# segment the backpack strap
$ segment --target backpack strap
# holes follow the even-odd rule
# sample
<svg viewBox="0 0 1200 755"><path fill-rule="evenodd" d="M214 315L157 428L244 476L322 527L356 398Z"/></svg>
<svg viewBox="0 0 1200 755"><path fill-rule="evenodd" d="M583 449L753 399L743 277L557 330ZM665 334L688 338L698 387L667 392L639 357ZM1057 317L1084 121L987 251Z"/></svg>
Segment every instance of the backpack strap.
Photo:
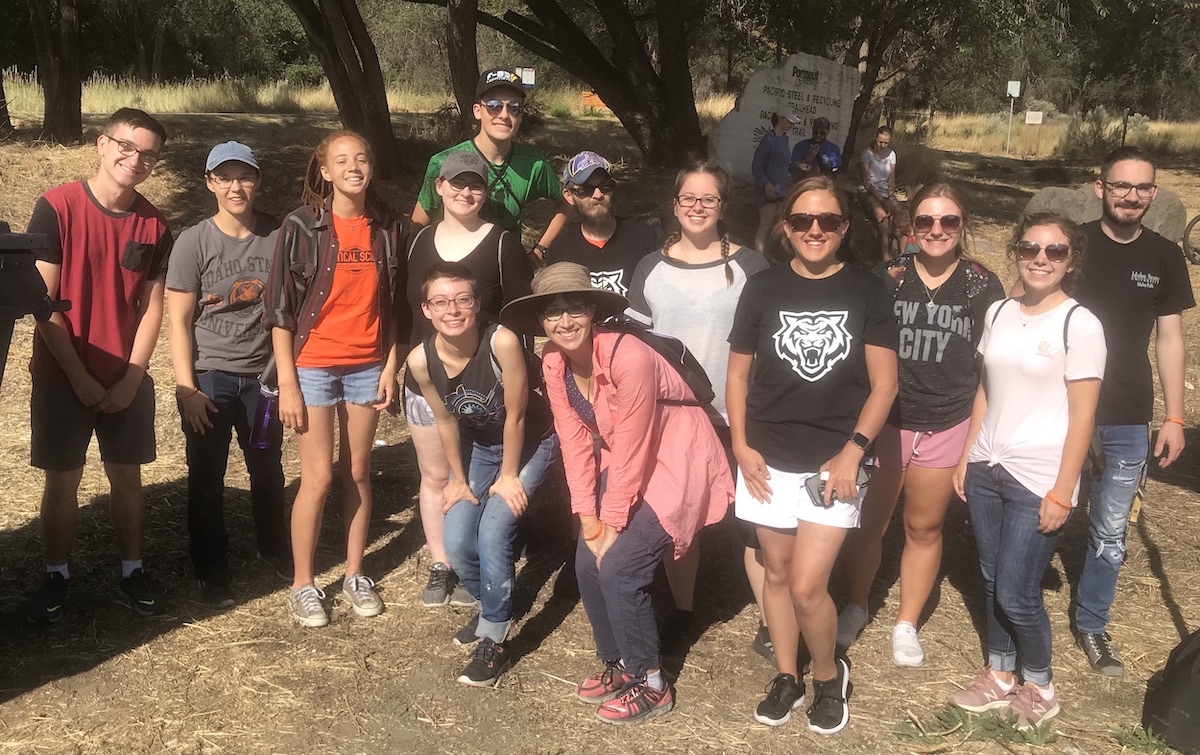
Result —
<svg viewBox="0 0 1200 755"><path fill-rule="evenodd" d="M995 311L989 324L993 326L1002 308L1015 299L1010 298L1006 298L1000 302Z"/></svg>
<svg viewBox="0 0 1200 755"><path fill-rule="evenodd" d="M1063 335L1064 353L1069 352L1069 341L1068 337L1069 333L1069 325L1072 315L1076 309L1079 309L1082 305L1075 303L1068 311L1064 319L1063 328Z"/></svg>

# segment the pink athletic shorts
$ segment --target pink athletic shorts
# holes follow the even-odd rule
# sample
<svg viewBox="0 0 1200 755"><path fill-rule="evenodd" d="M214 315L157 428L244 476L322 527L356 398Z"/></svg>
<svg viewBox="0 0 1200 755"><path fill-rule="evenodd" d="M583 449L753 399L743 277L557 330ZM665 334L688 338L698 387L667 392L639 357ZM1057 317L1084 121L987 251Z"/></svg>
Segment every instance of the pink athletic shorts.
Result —
<svg viewBox="0 0 1200 755"><path fill-rule="evenodd" d="M926 468L940 469L955 467L959 462L968 432L969 418L949 428L937 432L906 430L889 423L885 424L875 441L876 464L881 467L901 472L911 464Z"/></svg>

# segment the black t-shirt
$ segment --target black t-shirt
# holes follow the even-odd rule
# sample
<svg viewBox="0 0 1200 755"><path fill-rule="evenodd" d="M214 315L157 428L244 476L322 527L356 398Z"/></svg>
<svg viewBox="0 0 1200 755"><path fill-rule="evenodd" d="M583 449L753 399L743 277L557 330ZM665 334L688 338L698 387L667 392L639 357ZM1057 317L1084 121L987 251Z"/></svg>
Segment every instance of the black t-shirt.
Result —
<svg viewBox="0 0 1200 755"><path fill-rule="evenodd" d="M1005 297L1002 285L997 277L980 264L962 259L948 279L932 291L923 284L908 255L875 268L894 296L893 311L899 328L898 341L899 395L888 421L904 429L926 431L945 430L969 418L979 381L976 347L983 330L983 319L989 304Z"/></svg>
<svg viewBox="0 0 1200 755"><path fill-rule="evenodd" d="M883 281L869 272L848 264L830 277L813 281L797 275L790 265L768 269L750 277L740 297L729 339L732 351L756 356L747 403L747 441L772 467L789 472L813 471L841 450L852 433L870 390L865 354L866 344L896 350L897 330L890 297Z"/></svg>
<svg viewBox="0 0 1200 755"><path fill-rule="evenodd" d="M1145 424L1153 420L1153 387L1151 366L1147 352L1150 335L1158 317L1178 313L1195 305L1187 265L1179 248L1163 237L1145 228L1133 242L1121 245L1105 235L1098 220L1082 226L1088 242L1080 285L1074 297L1097 317L1103 326L1108 355L1096 418L1100 425Z"/></svg>
<svg viewBox="0 0 1200 755"><path fill-rule="evenodd" d="M590 270L593 287L626 295L636 267L640 260L650 253L656 251L655 231L643 222L617 217L617 229L601 249L583 237L581 224L577 222L566 225L554 239L545 255L547 264L566 261L582 264Z"/></svg>
<svg viewBox="0 0 1200 755"><path fill-rule="evenodd" d="M482 240L475 249L459 261L470 269L476 278L476 293L479 298L479 317L485 321L498 321L500 308L511 300L529 294L533 271L518 236L496 225ZM396 307L398 323L397 333L410 333L408 344L415 346L435 333L431 323L422 312L422 284L427 271L433 264L442 260L435 247L434 238L436 224L419 230L406 241L408 250L407 307L401 304ZM405 386L416 392L420 392L414 381L406 377Z"/></svg>

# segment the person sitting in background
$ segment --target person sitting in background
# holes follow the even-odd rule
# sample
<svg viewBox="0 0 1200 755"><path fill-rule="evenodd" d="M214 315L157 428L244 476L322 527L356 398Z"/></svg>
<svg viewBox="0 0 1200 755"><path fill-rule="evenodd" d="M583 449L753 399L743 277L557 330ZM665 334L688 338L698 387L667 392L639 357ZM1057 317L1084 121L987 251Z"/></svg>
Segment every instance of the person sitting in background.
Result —
<svg viewBox="0 0 1200 755"><path fill-rule="evenodd" d="M892 130L886 126L881 126L877 131L872 145L861 152L859 159L860 198L869 216L873 218L877 226L877 232L882 262L891 261L892 223L886 222L896 214L895 199L896 191L895 180L896 154L891 148Z"/></svg>
<svg viewBox="0 0 1200 755"><path fill-rule="evenodd" d="M561 198L562 188L554 171L544 156L531 147L515 142L525 115L525 93L520 76L506 69L497 68L484 71L477 84L473 115L479 123L479 132L473 137L430 157L411 220L413 227L427 226L439 217L444 203L435 188L442 164L451 153L469 150L482 157L488 166L488 174L485 179L486 194L491 200L489 220L520 237L522 212L529 203L541 199L554 199L556 212L530 255L540 264L545 251L565 223L567 206Z"/></svg>
<svg viewBox="0 0 1200 755"><path fill-rule="evenodd" d="M577 213L580 220L568 223L554 239L545 255L546 264L564 261L580 264L589 269L594 287L626 295L635 269L642 258L655 251L655 232L642 221L621 217L613 213L613 205L617 183L611 174L612 168L608 160L594 152L584 151L571 158L562 176L563 198Z"/></svg>
<svg viewBox="0 0 1200 755"><path fill-rule="evenodd" d="M790 154L789 132L800 121L797 115L790 113L772 113L771 118L771 130L761 136L752 159L751 171L755 185L755 202L759 212L759 224L755 239L755 248L761 251L765 250L770 231L775 223L778 204L787 192Z"/></svg>
<svg viewBox="0 0 1200 755"><path fill-rule="evenodd" d="M203 602L222 610L234 604L228 561L228 539L224 518L224 482L232 433L236 430L250 480L250 495L259 555L289 583L293 575L285 514L284 475L281 463L282 429L277 416L270 415L266 448L257 448L249 441L263 395L259 378L271 357L271 336L262 324L264 284L271 268L280 221L253 208L261 176L258 161L249 146L231 141L212 147L205 164L205 184L216 200L217 214L182 232L175 244L166 277L170 350L177 386L176 397L186 443L188 470L188 522L191 557Z"/></svg>
<svg viewBox="0 0 1200 755"><path fill-rule="evenodd" d="M818 117L813 120L812 138L797 143L793 148L791 156L791 175L794 182L822 174L833 174L840 170L842 163L841 149L827 139L831 124L826 117Z"/></svg>

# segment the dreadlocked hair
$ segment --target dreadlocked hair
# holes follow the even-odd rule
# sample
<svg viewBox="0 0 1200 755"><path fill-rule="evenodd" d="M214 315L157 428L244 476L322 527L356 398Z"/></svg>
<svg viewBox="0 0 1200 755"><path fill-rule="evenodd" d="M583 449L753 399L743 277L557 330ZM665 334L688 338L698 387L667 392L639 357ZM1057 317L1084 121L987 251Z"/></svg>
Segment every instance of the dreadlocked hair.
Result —
<svg viewBox="0 0 1200 755"><path fill-rule="evenodd" d="M326 135L315 147L306 167L301 196L301 203L318 215L323 211L326 200L333 194L332 184L324 179L321 173L322 167L325 163L330 145L343 138L352 138L358 140L363 146L369 162L374 166L374 154L369 142L357 132L347 129L337 129ZM380 218L386 218L390 214L386 205L378 196L373 185L368 184L365 195L367 212Z"/></svg>

